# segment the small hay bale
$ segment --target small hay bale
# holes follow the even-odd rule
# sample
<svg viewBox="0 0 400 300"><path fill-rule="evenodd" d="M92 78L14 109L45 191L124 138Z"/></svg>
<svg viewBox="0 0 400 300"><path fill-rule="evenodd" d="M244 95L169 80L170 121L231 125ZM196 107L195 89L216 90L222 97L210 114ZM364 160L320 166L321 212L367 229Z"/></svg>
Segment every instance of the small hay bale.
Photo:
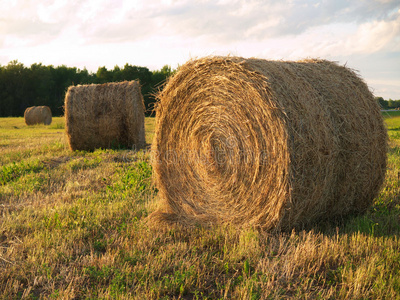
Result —
<svg viewBox="0 0 400 300"><path fill-rule="evenodd" d="M97 148L125 147L128 148L141 148L145 146L144 111L145 110L139 82L137 81L125 81L118 83L114 83L83 85L73 86L69 87L65 97L65 111L67 139L71 150L93 150Z"/></svg>
<svg viewBox="0 0 400 300"><path fill-rule="evenodd" d="M52 121L52 114L51 109L47 106L33 106L27 108L24 113L24 117L26 125L32 125L41 124L50 125Z"/></svg>
<svg viewBox="0 0 400 300"><path fill-rule="evenodd" d="M386 170L387 132L377 104L367 86L354 71L325 60L281 61L272 61L234 57L209 57L187 62L169 81L160 94L156 114L156 130L152 147L154 176L163 208L153 213L148 220L156 222L194 224L229 222L235 224L257 226L267 230L273 229L288 230L323 219L354 213L363 212L370 206L377 195L383 182Z"/></svg>

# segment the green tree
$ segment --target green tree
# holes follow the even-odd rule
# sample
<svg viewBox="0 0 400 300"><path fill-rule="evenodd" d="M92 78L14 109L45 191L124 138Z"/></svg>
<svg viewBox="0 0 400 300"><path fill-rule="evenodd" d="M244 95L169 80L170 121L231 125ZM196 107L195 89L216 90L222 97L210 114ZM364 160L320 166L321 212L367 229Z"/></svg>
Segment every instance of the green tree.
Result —
<svg viewBox="0 0 400 300"><path fill-rule="evenodd" d="M112 81L117 82L123 81L124 80L123 78L123 74L119 66L116 65L113 70L112 73L112 79L113 77Z"/></svg>
<svg viewBox="0 0 400 300"><path fill-rule="evenodd" d="M37 105L46 105L51 108L53 115L61 115L64 113L63 109L65 94L69 86L79 84L102 83L127 80L139 80L147 111L147 115L151 113L155 100L154 94L158 92L162 88L168 77L172 75L176 70L172 70L169 65L163 66L160 70L152 71L145 67L135 66L126 63L123 68L115 66L113 70L108 70L105 66L99 67L96 73L89 72L86 68L82 70L63 65L55 67L51 65L47 66L37 63L33 64L28 68L15 60L4 66L0 66L0 117L11 116L22 116L26 107Z"/></svg>
<svg viewBox="0 0 400 300"><path fill-rule="evenodd" d="M389 99L388 102L388 108L392 108L391 109L395 108L395 104L393 100L391 99Z"/></svg>
<svg viewBox="0 0 400 300"><path fill-rule="evenodd" d="M375 99L378 103L382 109L388 109L388 103L387 101L382 98L384 97L375 97Z"/></svg>
<svg viewBox="0 0 400 300"><path fill-rule="evenodd" d="M102 83L111 82L112 80L112 72L108 71L106 67L104 65L103 67L99 67L96 73L96 83Z"/></svg>
<svg viewBox="0 0 400 300"><path fill-rule="evenodd" d="M30 93L27 90L29 82L28 76L26 69L22 63L20 63L16 60L10 62L7 66L2 69L1 75L0 110L0 116L15 116L22 115L28 102L28 97Z"/></svg>

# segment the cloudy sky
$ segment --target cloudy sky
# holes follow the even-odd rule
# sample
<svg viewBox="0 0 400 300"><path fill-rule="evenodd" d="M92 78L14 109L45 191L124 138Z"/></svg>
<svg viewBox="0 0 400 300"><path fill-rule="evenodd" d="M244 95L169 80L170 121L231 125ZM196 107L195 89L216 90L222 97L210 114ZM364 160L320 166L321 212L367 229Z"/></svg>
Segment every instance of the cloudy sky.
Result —
<svg viewBox="0 0 400 300"><path fill-rule="evenodd" d="M191 58L213 55L233 55L271 59L295 60L307 57L317 57L337 61L359 71L375 94L384 98L400 99L400 0L329 0L315 1L293 0L126 0L0 0L0 64L5 65L14 59L28 66L33 63L74 66L95 72L100 65L111 69L116 65L122 66L126 63L147 67L152 70L159 69L166 64L176 67Z"/></svg>

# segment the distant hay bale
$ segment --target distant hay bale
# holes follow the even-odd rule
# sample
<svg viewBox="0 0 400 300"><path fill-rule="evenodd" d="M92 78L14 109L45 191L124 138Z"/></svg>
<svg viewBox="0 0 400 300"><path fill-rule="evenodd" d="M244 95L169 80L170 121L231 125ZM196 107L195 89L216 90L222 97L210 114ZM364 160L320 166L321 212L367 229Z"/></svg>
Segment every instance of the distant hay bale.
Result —
<svg viewBox="0 0 400 300"><path fill-rule="evenodd" d="M144 111L144 104L139 82L137 81L125 81L118 83L114 83L83 85L73 86L69 87L65 97L65 108L66 130L69 145L72 150L93 150L97 148L125 147L130 148L134 147L141 148L145 146Z"/></svg>
<svg viewBox="0 0 400 300"><path fill-rule="evenodd" d="M231 57L210 57L191 61L181 67L178 73L171 78L160 95L156 113L156 130L152 148L154 176L163 208L149 216L150 223L226 223L257 226L267 230L276 228L284 230L295 228L323 219L355 213L364 212L372 203L379 191L386 171L387 133L377 104L367 86L353 70L325 60L277 61Z"/></svg>
<svg viewBox="0 0 400 300"><path fill-rule="evenodd" d="M25 110L24 115L24 117L26 125L32 125L41 124L50 125L52 121L52 114L51 109L47 106L32 106L34 107L29 107Z"/></svg>

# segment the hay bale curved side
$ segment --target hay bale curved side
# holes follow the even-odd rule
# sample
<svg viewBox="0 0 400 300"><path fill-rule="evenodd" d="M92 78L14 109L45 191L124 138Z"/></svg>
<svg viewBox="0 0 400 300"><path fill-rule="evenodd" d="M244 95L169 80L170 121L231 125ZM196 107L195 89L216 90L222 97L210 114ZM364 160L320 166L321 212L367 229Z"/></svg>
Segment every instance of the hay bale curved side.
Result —
<svg viewBox="0 0 400 300"><path fill-rule="evenodd" d="M52 114L51 109L47 106L32 106L34 107L29 107L25 110L24 115L24 117L26 125L32 125L41 124L50 125L52 121Z"/></svg>
<svg viewBox="0 0 400 300"><path fill-rule="evenodd" d="M154 176L164 207L149 218L158 222L173 220L185 223L226 222L259 226L267 230L273 228L290 229L324 218L364 211L368 208L379 191L386 172L387 133L377 104L365 83L352 71L329 61L319 60L307 60L296 62L271 61L233 57L213 57L190 61L185 64L160 93L156 116L156 130L152 148Z"/></svg>
<svg viewBox="0 0 400 300"><path fill-rule="evenodd" d="M135 147L140 148L145 147L144 110L143 98L140 89L140 85L138 81L125 81L118 83L99 84L70 86L66 94L65 105L66 131L69 145L72 150L93 150L97 148L108 148L121 146L129 148Z"/></svg>

